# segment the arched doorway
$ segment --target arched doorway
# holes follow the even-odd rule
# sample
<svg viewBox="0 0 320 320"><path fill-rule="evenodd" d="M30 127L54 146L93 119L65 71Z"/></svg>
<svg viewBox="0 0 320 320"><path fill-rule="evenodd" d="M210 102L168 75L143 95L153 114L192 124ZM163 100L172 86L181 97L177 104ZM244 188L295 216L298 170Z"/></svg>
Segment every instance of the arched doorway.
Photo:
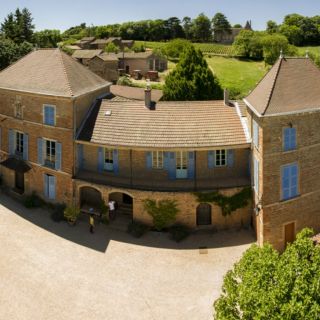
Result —
<svg viewBox="0 0 320 320"><path fill-rule="evenodd" d="M131 220L133 217L133 200L132 196L126 193L120 192L114 192L109 194L109 201L115 201L117 209L116 210L116 215L119 216L119 215L129 217Z"/></svg>
<svg viewBox="0 0 320 320"><path fill-rule="evenodd" d="M80 206L81 208L88 207L92 208L96 211L100 211L101 207L101 205L103 202L102 196L100 191L92 187L85 186L80 188Z"/></svg>
<svg viewBox="0 0 320 320"><path fill-rule="evenodd" d="M204 203L202 203L198 205L196 214L197 216L197 226L202 226L211 225L212 223L212 215L211 213L212 209L210 204Z"/></svg>

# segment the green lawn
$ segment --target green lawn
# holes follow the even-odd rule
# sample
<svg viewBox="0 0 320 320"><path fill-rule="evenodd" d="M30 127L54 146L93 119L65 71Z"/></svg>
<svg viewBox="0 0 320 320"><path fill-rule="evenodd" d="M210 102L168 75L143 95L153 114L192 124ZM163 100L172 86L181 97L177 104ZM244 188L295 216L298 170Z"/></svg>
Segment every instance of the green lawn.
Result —
<svg viewBox="0 0 320 320"><path fill-rule="evenodd" d="M235 58L231 58L219 57L206 57L207 62L219 80L223 88L228 88L231 92L231 96L235 96L238 98L246 96L255 86L265 74L267 71L264 62L246 61L240 60Z"/></svg>
<svg viewBox="0 0 320 320"><path fill-rule="evenodd" d="M299 56L305 56L307 51L308 51L316 56L319 56L320 54L320 46L310 46L308 47L298 47L298 50Z"/></svg>

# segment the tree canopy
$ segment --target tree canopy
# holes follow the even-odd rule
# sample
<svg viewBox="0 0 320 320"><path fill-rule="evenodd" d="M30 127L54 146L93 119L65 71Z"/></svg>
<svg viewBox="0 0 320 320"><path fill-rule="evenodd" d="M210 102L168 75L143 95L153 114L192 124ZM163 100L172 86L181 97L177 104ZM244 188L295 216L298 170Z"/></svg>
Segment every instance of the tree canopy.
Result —
<svg viewBox="0 0 320 320"><path fill-rule="evenodd" d="M221 99L223 95L220 85L210 69L200 50L196 50L193 46L187 46L185 50L180 57L180 60L175 69L167 76L163 90L164 94L164 100L180 101L211 100Z"/></svg>
<svg viewBox="0 0 320 320"><path fill-rule="evenodd" d="M230 34L231 30L231 26L229 22L224 14L219 12L220 13L215 14L215 15L212 20L212 25L214 33L221 31L229 32Z"/></svg>
<svg viewBox="0 0 320 320"><path fill-rule="evenodd" d="M239 262L225 275L221 297L214 303L216 319L250 319L271 320L276 319L287 320L296 319L313 320L320 319L320 246L315 246L310 238L314 232L308 228L298 234L295 242L288 245L284 253L280 254L270 245L265 245L261 247L254 245L247 251Z"/></svg>

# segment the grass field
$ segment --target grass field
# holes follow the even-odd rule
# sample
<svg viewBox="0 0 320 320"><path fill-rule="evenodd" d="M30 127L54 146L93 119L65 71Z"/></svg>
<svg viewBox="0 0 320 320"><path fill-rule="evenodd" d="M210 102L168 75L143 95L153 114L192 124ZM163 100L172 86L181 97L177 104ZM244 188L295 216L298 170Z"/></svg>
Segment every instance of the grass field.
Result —
<svg viewBox="0 0 320 320"><path fill-rule="evenodd" d="M206 59L209 65L219 80L222 87L230 90L232 96L236 96L238 98L246 96L255 86L265 74L267 71L264 62L246 61L240 60L235 58L215 57L207 57Z"/></svg>
<svg viewBox="0 0 320 320"><path fill-rule="evenodd" d="M310 46L308 47L298 47L298 50L299 56L303 56L307 54L306 53L307 51L312 54L316 56L319 56L320 54L320 46Z"/></svg>

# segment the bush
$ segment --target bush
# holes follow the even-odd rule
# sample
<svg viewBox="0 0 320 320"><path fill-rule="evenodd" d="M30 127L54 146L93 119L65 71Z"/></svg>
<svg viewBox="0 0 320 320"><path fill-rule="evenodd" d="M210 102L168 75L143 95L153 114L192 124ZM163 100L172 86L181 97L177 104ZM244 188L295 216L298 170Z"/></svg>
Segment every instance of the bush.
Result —
<svg viewBox="0 0 320 320"><path fill-rule="evenodd" d="M63 220L64 220L64 210L66 209L66 205L64 204L56 204L53 209L53 212L51 214L51 219L55 222L59 222Z"/></svg>
<svg viewBox="0 0 320 320"><path fill-rule="evenodd" d="M80 208L73 206L69 206L71 207L67 207L64 211L64 218L70 223L74 224L77 220L80 214Z"/></svg>
<svg viewBox="0 0 320 320"><path fill-rule="evenodd" d="M139 238L143 236L149 229L150 228L146 225L142 223L135 221L133 221L129 223L127 231L129 233L136 238Z"/></svg>
<svg viewBox="0 0 320 320"><path fill-rule="evenodd" d="M169 232L171 239L176 240L174 241L179 242L183 240L189 236L190 234L190 230L187 226L183 225L178 225L178 224L169 228Z"/></svg>
<svg viewBox="0 0 320 320"><path fill-rule="evenodd" d="M44 202L41 198L40 199L34 191L33 193L25 198L24 203L24 204L26 208L32 208L41 207L44 203Z"/></svg>
<svg viewBox="0 0 320 320"><path fill-rule="evenodd" d="M131 79L127 76L123 76L119 78L117 82L117 85L128 86L132 86L133 83L132 83Z"/></svg>

